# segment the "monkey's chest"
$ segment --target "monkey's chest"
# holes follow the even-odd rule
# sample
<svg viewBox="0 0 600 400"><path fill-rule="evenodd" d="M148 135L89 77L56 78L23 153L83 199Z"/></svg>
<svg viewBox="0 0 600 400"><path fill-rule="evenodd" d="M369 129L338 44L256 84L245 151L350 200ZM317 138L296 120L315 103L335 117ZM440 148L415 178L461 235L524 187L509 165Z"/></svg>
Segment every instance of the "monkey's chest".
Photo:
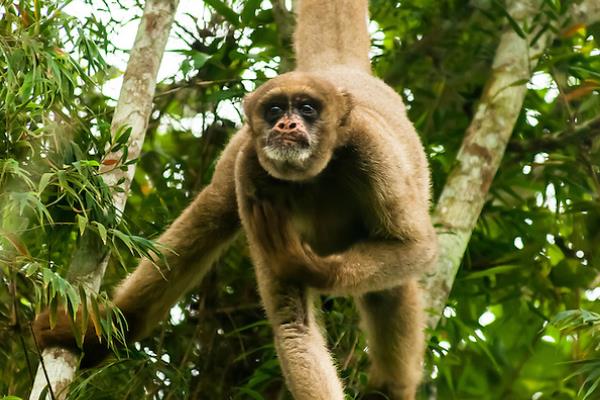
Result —
<svg viewBox="0 0 600 400"><path fill-rule="evenodd" d="M345 249L366 236L366 229L362 220L359 203L349 188L330 182L329 184L310 186L301 185L284 193L285 202L289 207L289 217L293 227L304 241L308 243L318 254L322 256L338 252Z"/></svg>

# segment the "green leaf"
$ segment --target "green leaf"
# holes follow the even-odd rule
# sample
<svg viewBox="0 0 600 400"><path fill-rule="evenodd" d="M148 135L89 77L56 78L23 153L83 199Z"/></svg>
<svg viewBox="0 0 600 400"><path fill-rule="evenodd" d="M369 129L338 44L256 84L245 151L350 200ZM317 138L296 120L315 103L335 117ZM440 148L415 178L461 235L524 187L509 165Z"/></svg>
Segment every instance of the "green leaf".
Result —
<svg viewBox="0 0 600 400"><path fill-rule="evenodd" d="M86 227L88 223L88 218L85 216L81 214L77 214L77 216L76 217L80 235L82 236L84 234Z"/></svg>
<svg viewBox="0 0 600 400"><path fill-rule="evenodd" d="M236 27L240 26L239 25L239 18L237 14L223 1L217 0L205 0L204 2L210 6L222 16L229 22Z"/></svg>
<svg viewBox="0 0 600 400"><path fill-rule="evenodd" d="M38 194L41 195L47 186L54 173L44 173L40 178L40 180L38 186Z"/></svg>
<svg viewBox="0 0 600 400"><path fill-rule="evenodd" d="M102 336L101 321L102 317L102 313L100 312L100 308L98 304L96 296L91 296L90 299L91 309L87 309L91 318L97 336L100 337Z"/></svg>
<svg viewBox="0 0 600 400"><path fill-rule="evenodd" d="M202 52L196 51L192 53L193 65L195 69L199 69L203 67L210 58L211 56L208 54Z"/></svg>
<svg viewBox="0 0 600 400"><path fill-rule="evenodd" d="M127 246L131 253L131 254L135 254L133 247L133 244L131 238L127 235L118 230L112 228L111 232L116 236Z"/></svg>
<svg viewBox="0 0 600 400"><path fill-rule="evenodd" d="M66 297L69 308L72 314L75 316L81 302L80 298L77 292L73 286L65 280L64 283L67 285L64 285L64 294Z"/></svg>
<svg viewBox="0 0 600 400"><path fill-rule="evenodd" d="M30 277L39 272L40 268L40 264L39 264L35 262L31 262L33 263L28 263L25 268L25 275L26 277Z"/></svg>
<svg viewBox="0 0 600 400"><path fill-rule="evenodd" d="M551 266L555 266L559 263L565 258L565 256L561 249L557 246L553 244L549 244L547 248L547 254L549 258Z"/></svg>
<svg viewBox="0 0 600 400"><path fill-rule="evenodd" d="M582 66L571 66L569 70L580 73L584 77L592 77L596 79L600 79L600 72L593 70L589 68L586 68Z"/></svg>
<svg viewBox="0 0 600 400"><path fill-rule="evenodd" d="M239 390L240 393L244 394L250 398L254 399L255 400L264 400L264 397L258 392L254 390L244 387L240 387Z"/></svg>
<svg viewBox="0 0 600 400"><path fill-rule="evenodd" d="M128 141L132 131L132 127L128 125L125 125L118 129L116 136L114 141L116 145L123 145L127 144Z"/></svg>
<svg viewBox="0 0 600 400"><path fill-rule="evenodd" d="M104 245L106 245L107 241L107 232L106 227L102 224L96 221L92 222L95 224L98 230L98 233Z"/></svg>
<svg viewBox="0 0 600 400"><path fill-rule="evenodd" d="M527 35L523 30L519 24L510 14L503 5L496 0L494 0L493 4L503 13L508 20L509 23L517 35L522 38L525 39L527 38Z"/></svg>
<svg viewBox="0 0 600 400"><path fill-rule="evenodd" d="M508 265L504 266L500 266L487 269L486 270L472 273L469 273L463 280L477 279L488 276L492 276L494 275L508 273L518 269L523 268L519 265Z"/></svg>
<svg viewBox="0 0 600 400"><path fill-rule="evenodd" d="M256 12L260 7L262 0L250 0L246 1L243 9L241 13L241 19L244 24L249 24L252 20L253 19Z"/></svg>

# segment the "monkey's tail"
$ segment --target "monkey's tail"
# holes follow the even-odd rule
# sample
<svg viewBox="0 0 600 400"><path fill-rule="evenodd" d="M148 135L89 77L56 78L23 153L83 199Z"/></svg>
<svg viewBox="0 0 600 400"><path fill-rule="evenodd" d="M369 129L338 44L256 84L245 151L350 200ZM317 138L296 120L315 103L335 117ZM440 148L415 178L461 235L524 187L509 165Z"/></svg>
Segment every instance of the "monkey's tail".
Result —
<svg viewBox="0 0 600 400"><path fill-rule="evenodd" d="M368 0L300 0L297 13L297 23L294 38L297 69L307 71L324 68L334 65L343 65L369 72L371 69L368 55L370 47L370 40L367 29L368 7Z"/></svg>

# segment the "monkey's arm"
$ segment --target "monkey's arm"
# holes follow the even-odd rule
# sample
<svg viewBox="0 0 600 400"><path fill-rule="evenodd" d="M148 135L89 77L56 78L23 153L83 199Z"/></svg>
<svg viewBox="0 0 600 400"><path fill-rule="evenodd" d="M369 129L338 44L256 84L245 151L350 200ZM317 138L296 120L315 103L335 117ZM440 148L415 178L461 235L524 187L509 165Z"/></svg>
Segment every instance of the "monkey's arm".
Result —
<svg viewBox="0 0 600 400"><path fill-rule="evenodd" d="M168 248L164 252L166 264L156 259L160 270L148 260L143 260L133 273L121 283L115 292L113 301L123 313L130 328L126 337L130 340L138 339L146 335L164 316L181 295L199 282L222 251L234 239L240 228L234 184L233 169L237 155L242 144L247 140L245 132L240 131L231 140L222 154L216 168L212 181L195 199L161 236L157 241ZM50 329L47 311L37 317L34 323L34 332L41 348L56 345L76 349L75 343L69 321L65 314L60 311L55 329ZM92 363L107 353L106 346L100 345L92 326L88 326L84 344L85 361L91 356Z"/></svg>
<svg viewBox="0 0 600 400"><path fill-rule="evenodd" d="M143 337L163 318L174 303L186 292L200 281L220 254L233 240L241 227L238 214L233 173L235 161L240 148L247 138L245 132L239 132L230 141L217 164L212 181L195 199L161 236L157 241L167 246L165 253L167 265L161 265L160 272L149 260L143 260L137 268L115 291L113 301L133 322L133 327L130 323L131 336L136 339Z"/></svg>
<svg viewBox="0 0 600 400"><path fill-rule="evenodd" d="M428 218L418 232L412 232L408 238L371 238L357 242L344 251L323 257L316 254L307 243L303 242L284 214L267 202L253 205L253 215L251 226L276 275L282 279L306 284L328 292L344 294L358 294L386 289L402 284L425 273L435 260L437 249L435 233Z"/></svg>
<svg viewBox="0 0 600 400"><path fill-rule="evenodd" d="M380 240L372 239L357 243L344 252L323 258L321 267L329 271L332 275L327 285L322 288L328 291L357 294L386 289L405 283L410 279L417 278L427 272L435 259L437 253L434 234L428 237L412 238L407 240L391 239Z"/></svg>
<svg viewBox="0 0 600 400"><path fill-rule="evenodd" d="M321 258L323 268L332 275L325 289L342 292L358 293L389 288L404 283L409 279L417 278L428 271L437 257L437 238L429 214L429 173L423 150L416 134L404 115L399 118L385 120L382 116L363 109L353 116L349 144L355 148L369 180L370 195L364 203L363 216L371 233L369 238L359 241L340 253Z"/></svg>

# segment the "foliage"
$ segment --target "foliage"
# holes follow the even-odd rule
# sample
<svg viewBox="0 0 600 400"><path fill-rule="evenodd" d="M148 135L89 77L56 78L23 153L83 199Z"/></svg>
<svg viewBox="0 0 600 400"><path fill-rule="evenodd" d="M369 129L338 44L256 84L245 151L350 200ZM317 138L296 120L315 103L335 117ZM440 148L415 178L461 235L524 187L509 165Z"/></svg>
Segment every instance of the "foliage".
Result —
<svg viewBox="0 0 600 400"><path fill-rule="evenodd" d="M81 320L74 325L80 329L90 318L99 331L108 339L122 340L123 320L118 309L101 319L98 310L100 306L111 309L106 294L98 297L86 295L86 288L72 286L65 278L71 254L80 236L91 231L118 256L126 246L135 256L148 256L159 251L148 239L130 234L126 224L120 224L112 203L111 190L101 179L99 168L106 152L118 150L127 143L128 132L124 131L112 139L109 128L110 108L99 91L97 77L110 70L102 55L107 49L107 33L102 24L90 16L84 23L65 13L54 3L37 2L0 2L0 73L2 84L0 88L0 219L0 272L3 279L0 314L3 326L2 337L0 392L26 393L31 384L30 379L37 350L29 337L29 320L44 307L51 307L53 321L58 306L61 302L73 313L81 307L83 311Z"/></svg>
<svg viewBox="0 0 600 400"><path fill-rule="evenodd" d="M63 300L73 309L85 302L84 292L64 280L74 248L85 231L97 235L113 254L102 288L109 290L136 264L136 257L158 252L152 241L210 179L216 157L239 122L240 97L277 72L288 53L268 1L206 1L201 20L183 14L173 34L183 42L175 52L182 57L180 72L159 85L153 114L122 222L111 205L110 189L100 180L99 167L107 150L123 144L126 133L111 141L109 126L113 103L100 89L115 74L103 58L115 51L109 33L119 29L118 10L139 7L133 3L99 2L116 18L102 21L91 15L79 20L63 11L65 3L38 0L0 3L0 234L0 394L26 397L37 355L27 327L37 309ZM429 342L426 394L442 399L597 399L600 371L597 336L600 256L600 89L600 23L589 27L560 25L570 1L546 1L534 28L556 31L557 37L533 72L523 109L472 239L441 323ZM129 348L129 358L83 373L73 387L71 398L162 398L253 399L287 398L267 324L256 293L253 272L242 239L223 258L198 288L183 298L153 336ZM410 2L372 0L373 59L376 73L404 95L410 117L420 133L431 162L435 197L439 195L486 83L501 30L508 23L502 1L415 0ZM367 344L358 327L358 317L350 299L321 298L329 342L352 399L366 384ZM118 332L117 322L100 326L98 330Z"/></svg>

